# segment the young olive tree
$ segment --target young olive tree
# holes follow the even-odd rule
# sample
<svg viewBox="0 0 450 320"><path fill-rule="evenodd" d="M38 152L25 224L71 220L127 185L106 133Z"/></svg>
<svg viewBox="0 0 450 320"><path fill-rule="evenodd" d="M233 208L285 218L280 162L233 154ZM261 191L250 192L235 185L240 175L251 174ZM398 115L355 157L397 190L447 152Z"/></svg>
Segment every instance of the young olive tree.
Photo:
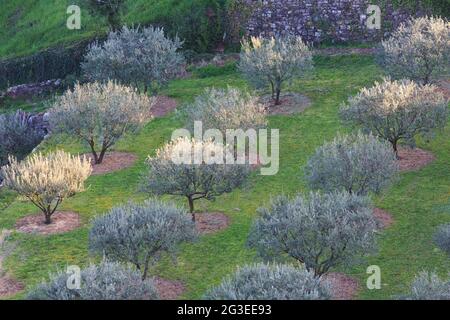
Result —
<svg viewBox="0 0 450 320"><path fill-rule="evenodd" d="M224 279L220 285L209 290L204 297L206 300L327 300L331 298L330 290L327 284L320 279L315 277L313 273L303 268L294 267L289 265L275 264L255 264L239 268L235 274Z"/></svg>
<svg viewBox="0 0 450 320"><path fill-rule="evenodd" d="M437 244L439 248L449 255L450 255L450 224L447 224L440 226L434 237L434 240L436 244Z"/></svg>
<svg viewBox="0 0 450 320"><path fill-rule="evenodd" d="M123 9L125 4L125 0L83 0L83 3L87 4L91 12L98 15L105 16L109 25L112 30L117 30L121 25L121 12Z"/></svg>
<svg viewBox="0 0 450 320"><path fill-rule="evenodd" d="M226 163L226 155L229 151L227 146L215 143L210 140L204 142L186 138L180 138L170 142L157 151L156 156L147 158L148 173L143 180L143 189L153 194L158 195L166 194L186 197L188 201L192 220L195 221L194 206L195 201L201 199L213 200L218 196L224 193L230 192L235 188L242 186L249 174L249 166L244 164L230 164Z"/></svg>
<svg viewBox="0 0 450 320"><path fill-rule="evenodd" d="M178 37L171 39L165 37L163 29L151 27L143 28L132 28L124 27L119 31L110 33L107 40L101 44L96 42L91 45L86 55L81 67L86 78L91 81L98 81L105 82L111 79L117 80L121 83L133 86L138 89L143 85L145 94L150 88L155 94L158 89L176 76L181 71L184 64L184 57L179 51L182 45L182 43Z"/></svg>
<svg viewBox="0 0 450 320"><path fill-rule="evenodd" d="M41 283L30 291L26 298L30 300L157 300L159 297L155 286L152 279L148 279L142 280L140 272L132 268L119 263L106 260L103 260L100 264L96 265L92 264L86 268L81 270L80 287L71 289L67 285L70 281L71 274L61 271L51 276L49 281Z"/></svg>
<svg viewBox="0 0 450 320"><path fill-rule="evenodd" d="M355 96L349 98L348 104L342 106L340 112L341 118L345 121L362 127L364 131L370 132L390 142L398 157L398 143L403 140L414 147L416 135L432 135L433 129L445 127L447 120L447 102L443 95L437 92L436 87L432 85L421 85L409 80L392 81L387 79L380 83L376 82L372 88L364 88Z"/></svg>
<svg viewBox="0 0 450 320"><path fill-rule="evenodd" d="M308 46L304 43L300 37L290 35L286 36L274 37L266 39L259 37L253 37L249 40L242 41L242 47L240 56L239 69L243 74L245 78L257 88L264 88L270 83L272 95L276 105L280 105L280 96L283 83L290 81L296 77L303 76L313 69L312 53Z"/></svg>
<svg viewBox="0 0 450 320"><path fill-rule="evenodd" d="M50 224L52 215L64 199L76 193L84 190L84 183L91 173L92 169L88 160L79 156L73 156L62 151L58 151L48 155L44 155L40 153L33 154L19 163L14 157L9 159L10 164L1 168L0 175L4 180L4 185L30 200L35 205L44 213L46 224Z"/></svg>
<svg viewBox="0 0 450 320"><path fill-rule="evenodd" d="M135 89L118 84L109 80L106 84L97 83L76 84L73 90L67 90L62 96L58 97L54 105L49 112L49 121L53 132L64 133L77 138L88 144L91 150L95 164L101 163L107 151L126 133L135 131L151 118L150 110L155 99L137 93Z"/></svg>
<svg viewBox="0 0 450 320"><path fill-rule="evenodd" d="M366 254L375 248L375 234L377 225L374 219L368 198L342 192L323 194L311 192L308 198L300 195L291 200L284 196L277 197L272 203L270 209L262 208L258 210L259 216L252 226L248 242L250 246L256 249L260 256L266 259L277 259L287 256L291 257L304 264L307 270L313 272L316 277L320 277L334 267L340 264L352 262L356 256Z"/></svg>
<svg viewBox="0 0 450 320"><path fill-rule="evenodd" d="M103 254L109 259L131 263L142 273L142 279L146 279L149 269L160 257L162 253L174 253L180 243L194 240L196 236L195 226L185 211L173 205L154 200L149 200L142 204L130 204L112 209L108 214L98 217L93 221L93 225L89 235L89 247L92 252Z"/></svg>
<svg viewBox="0 0 450 320"><path fill-rule="evenodd" d="M445 281L440 279L436 273L430 273L423 271L416 276L411 286L410 292L408 295L400 297L400 299L409 300L450 300L450 281Z"/></svg>
<svg viewBox="0 0 450 320"><path fill-rule="evenodd" d="M437 17L418 17L410 20L400 25L390 38L382 42L378 55L378 59L380 63L391 76L398 79L403 78L408 78L426 84L434 81L440 76L448 76L450 71L450 22L445 19Z"/></svg>
<svg viewBox="0 0 450 320"><path fill-rule="evenodd" d="M338 136L332 141L318 148L313 156L309 159L305 168L305 176L309 186L313 189L318 189L328 192L338 190L342 190L359 195L366 195L370 192L378 193L391 184L397 176L398 170L398 165L395 154L387 141L380 140L371 134L366 135L360 133L343 136Z"/></svg>

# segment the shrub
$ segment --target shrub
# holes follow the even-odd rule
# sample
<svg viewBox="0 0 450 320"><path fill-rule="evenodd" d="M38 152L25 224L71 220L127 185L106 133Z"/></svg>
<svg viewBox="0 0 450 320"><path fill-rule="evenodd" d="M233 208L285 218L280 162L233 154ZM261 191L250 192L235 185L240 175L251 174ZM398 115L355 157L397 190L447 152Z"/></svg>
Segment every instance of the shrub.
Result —
<svg viewBox="0 0 450 320"><path fill-rule="evenodd" d="M182 43L177 36L173 40L165 37L163 29L151 27L145 28L130 28L124 27L119 31L110 33L107 40L101 45L97 42L93 43L90 47L82 65L82 69L85 76L88 80L105 82L111 79L116 80L124 84L131 85L139 89L143 84L145 94L149 88L155 92L178 74L181 70L184 64L184 57L177 51L182 47Z"/></svg>
<svg viewBox="0 0 450 320"><path fill-rule="evenodd" d="M33 150L42 140L45 134L42 130L37 129L30 125L30 115L20 110L19 110L14 114L10 114L0 115L0 167L8 163L8 157L13 156L21 160Z"/></svg>
<svg viewBox="0 0 450 320"><path fill-rule="evenodd" d="M263 88L270 84L272 95L276 105L280 105L280 96L283 83L291 80L296 77L302 76L312 69L313 65L311 52L307 45L302 41L300 37L289 36L266 39L257 37L252 37L250 41L244 40L242 43L242 47L240 56L239 69L248 81L258 88Z"/></svg>
<svg viewBox="0 0 450 320"><path fill-rule="evenodd" d="M121 12L123 9L125 4L125 0L84 0L84 3L86 3L91 11L95 14L105 16L111 29L115 30L121 27Z"/></svg>
<svg viewBox="0 0 450 320"><path fill-rule="evenodd" d="M109 259L132 263L142 274L142 280L147 277L149 267L155 263L164 252L173 253L180 243L186 241L192 241L196 236L195 226L184 211L173 205L154 200L149 200L142 204L130 204L112 209L108 214L98 217L93 221L93 225L89 235L89 247L91 251L103 254Z"/></svg>
<svg viewBox="0 0 450 320"><path fill-rule="evenodd" d="M151 118L150 110L155 100L139 94L134 89L109 81L105 84L96 83L76 84L73 90L68 90L60 97L56 101L49 113L49 120L52 131L65 133L86 142L89 146L96 164L101 163L107 150L111 148L125 133L135 131Z"/></svg>
<svg viewBox="0 0 450 320"><path fill-rule="evenodd" d="M410 292L407 296L400 297L401 299L412 300L450 300L450 281L444 281L439 278L435 273L429 273L424 271L420 273L415 278L411 286Z"/></svg>
<svg viewBox="0 0 450 320"><path fill-rule="evenodd" d="M332 141L318 148L313 156L309 159L305 168L305 176L311 188L318 189L328 192L342 189L358 195L366 195L370 192L378 193L383 189L390 185L397 175L398 167L395 154L387 141L381 141L372 135L366 135L359 133L345 136L338 136Z"/></svg>
<svg viewBox="0 0 450 320"><path fill-rule="evenodd" d="M201 199L213 200L217 196L229 192L243 184L248 176L250 168L246 165L234 164L227 164L225 159L226 155L229 151L226 146L209 141L197 141L186 138L181 138L172 141L157 151L156 156L147 158L147 163L149 171L143 180L143 189L153 194L158 195L166 194L187 197L189 204L190 212L195 222L194 205L194 201ZM198 157L201 161L197 162Z"/></svg>
<svg viewBox="0 0 450 320"><path fill-rule="evenodd" d="M378 55L378 59L389 75L395 78L407 78L427 84L435 80L441 75L447 75L450 70L450 22L441 18L436 17L419 17L408 21L400 26L392 35L389 39L383 41Z"/></svg>
<svg viewBox="0 0 450 320"><path fill-rule="evenodd" d="M329 287L319 279L315 277L313 273L308 271L303 268L297 268L287 265L255 264L239 268L235 274L224 279L220 285L208 291L204 298L210 300L326 300L330 298Z"/></svg>
<svg viewBox="0 0 450 320"><path fill-rule="evenodd" d="M450 224L441 225L434 237L435 242L438 246L438 247L449 255L450 255Z"/></svg>
<svg viewBox="0 0 450 320"><path fill-rule="evenodd" d="M433 129L444 127L446 123L447 113L447 102L443 96L437 92L437 88L432 85L420 85L408 80L391 81L387 79L380 83L376 82L374 86L370 88L364 88L355 96L349 98L348 104L341 107L340 113L343 120L360 126L366 131L372 132L382 138L388 140L392 145L394 150L398 155L398 142L402 140L411 145L415 145L415 138L417 134L430 135Z"/></svg>
<svg viewBox="0 0 450 320"><path fill-rule="evenodd" d="M320 276L328 272L332 268L342 263L350 263L358 255L365 254L374 248L376 223L373 217L369 202L367 198L345 192L325 194L311 192L308 198L300 195L291 200L284 196L277 197L272 203L270 209L262 208L258 210L259 217L253 224L249 238L249 245L255 248L261 257L268 259L278 259L287 255L303 263L308 271L314 272L314 276Z"/></svg>
<svg viewBox="0 0 450 320"><path fill-rule="evenodd" d="M31 300L155 300L159 298L153 280L147 279L143 281L139 272L129 267L124 266L117 262L113 262L105 260L98 265L91 265L81 271L80 289L69 289L67 284L70 283L70 274L63 272L59 272L51 276L50 281L42 283L33 289L28 293L27 298Z"/></svg>
<svg viewBox="0 0 450 320"><path fill-rule="evenodd" d="M33 154L19 163L16 158L10 157L10 164L1 168L0 174L4 180L4 185L15 191L28 199L44 213L46 224L50 224L52 215L64 199L84 190L84 182L89 176L92 170L89 161L79 156L73 156L62 151L58 151L45 156L41 153Z"/></svg>

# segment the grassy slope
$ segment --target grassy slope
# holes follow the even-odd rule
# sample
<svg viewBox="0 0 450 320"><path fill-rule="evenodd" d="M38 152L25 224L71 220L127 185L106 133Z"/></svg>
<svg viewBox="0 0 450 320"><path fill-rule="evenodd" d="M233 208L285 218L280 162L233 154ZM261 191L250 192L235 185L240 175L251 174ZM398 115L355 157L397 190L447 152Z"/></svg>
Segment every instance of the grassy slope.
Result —
<svg viewBox="0 0 450 320"><path fill-rule="evenodd" d="M301 168L310 154L325 140L332 139L338 131L344 132L349 130L340 125L337 115L338 105L362 86L369 85L380 75L371 57L350 56L344 57L316 58L316 75L312 79L295 82L290 90L304 93L312 99L314 105L302 114L290 117L274 116L270 118L270 127L280 129L281 154L280 171L276 176L253 176L248 187L218 198L215 202L204 202L197 206L199 210L225 211L232 219L231 227L219 234L202 237L197 243L182 246L176 266L169 260L162 261L154 272L164 277L181 280L188 286L184 298L199 298L209 286L218 283L222 277L231 272L238 266L255 260L253 252L245 248L246 237L257 207L267 204L271 196L284 192L291 194L306 190ZM387 298L405 291L414 274L423 269L436 270L442 274L450 269L449 259L436 249L432 242L432 235L437 225L450 221L450 126L430 143L421 143L421 147L431 150L438 157L434 163L420 171L403 174L398 184L375 201L377 205L392 212L396 223L380 236L380 252L358 266L343 270L359 279L362 287L359 298ZM126 202L130 199L141 200L146 197L136 191L139 175L144 169L143 160L170 137L172 130L181 126L181 120L174 115L152 121L136 136L126 138L117 145L115 149L137 153L140 161L135 167L108 175L91 177L88 181L89 189L64 202L62 209L79 211L84 223L83 227L67 234L50 236L14 235L17 245L15 253L6 260L6 267L14 276L30 286L48 276L49 271L70 264L85 265L91 258L87 250L87 238L90 219L115 205ZM235 73L212 77L172 81L165 93L183 102L189 101L205 87L231 85L244 88L246 83ZM13 228L16 219L37 211L34 207L20 199L13 202L2 212L0 206L0 228ZM374 263L381 267L383 290L370 291L365 289L366 267ZM66 141L63 148L72 152L86 151L80 145ZM47 150L63 146L63 142L54 139L46 144ZM11 199L11 195L2 191L0 198ZM171 198L183 205L181 200Z"/></svg>

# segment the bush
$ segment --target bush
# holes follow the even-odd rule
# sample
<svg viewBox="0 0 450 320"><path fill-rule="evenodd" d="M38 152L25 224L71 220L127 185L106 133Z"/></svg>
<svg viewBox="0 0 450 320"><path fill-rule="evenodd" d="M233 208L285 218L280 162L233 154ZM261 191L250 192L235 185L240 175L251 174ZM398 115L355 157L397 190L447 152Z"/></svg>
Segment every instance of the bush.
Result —
<svg viewBox="0 0 450 320"><path fill-rule="evenodd" d="M312 58L312 52L300 37L289 36L266 39L256 37L252 37L250 41L244 40L242 43L242 47L240 56L239 69L248 81L258 88L265 88L270 83L272 95L276 105L280 105L280 96L283 83L291 80L296 77L302 76L312 69L313 65Z"/></svg>
<svg viewBox="0 0 450 320"><path fill-rule="evenodd" d="M450 255L450 224L441 225L434 237L435 242L438 246L438 247L449 255Z"/></svg>
<svg viewBox="0 0 450 320"><path fill-rule="evenodd" d="M359 195L366 195L370 192L378 193L382 190L390 185L397 176L398 168L395 154L387 141L381 141L372 135L366 135L359 133L345 136L339 136L332 141L318 148L313 156L309 159L305 168L305 176L307 181L311 188L318 189L328 192L338 190L342 190Z"/></svg>
<svg viewBox="0 0 450 320"><path fill-rule="evenodd" d="M103 254L109 259L132 263L142 274L142 280L147 277L149 266L154 264L164 252L173 253L181 242L194 240L196 234L195 226L184 211L173 205L154 200L148 200L143 205L131 204L114 208L106 215L98 217L93 221L93 225L89 235L89 247L91 251Z"/></svg>
<svg viewBox="0 0 450 320"><path fill-rule="evenodd" d="M201 199L213 200L217 196L231 191L244 183L249 174L249 168L247 165L233 164L226 164L225 158L229 150L223 145L215 143L211 141L197 141L186 138L181 138L172 141L157 151L156 156L147 158L147 163L149 171L143 180L143 189L153 194L158 195L166 194L187 197L189 204L190 212L195 222L194 205L194 201ZM200 158L204 158L198 163L194 160Z"/></svg>
<svg viewBox="0 0 450 320"><path fill-rule="evenodd" d="M165 37L163 29L151 27L143 28L130 28L124 27L119 31L110 33L107 40L101 46L97 41L91 45L82 65L82 69L86 78L91 81L98 81L105 82L112 79L116 80L124 84L131 85L138 89L143 85L145 94L149 88L155 93L158 89L179 74L184 64L184 57L177 51L182 47L182 43L177 36L172 40Z"/></svg>
<svg viewBox="0 0 450 320"><path fill-rule="evenodd" d="M34 128L30 123L30 115L20 110L19 110L14 114L10 114L0 115L0 167L7 164L9 156L13 156L21 160L33 150L42 140L44 137L45 131Z"/></svg>
<svg viewBox="0 0 450 320"><path fill-rule="evenodd" d="M325 300L330 299L330 294L328 286L320 279L316 278L313 273L308 271L303 268L297 268L287 265L254 264L239 268L235 274L224 279L220 285L208 291L204 297L206 300Z"/></svg>
<svg viewBox="0 0 450 320"><path fill-rule="evenodd" d="M401 299L412 300L450 300L450 281L444 281L439 278L435 273L421 272L415 279L411 286L410 293L406 296L400 297Z"/></svg>
<svg viewBox="0 0 450 320"><path fill-rule="evenodd" d="M113 31L121 27L121 12L123 9L125 4L125 0L85 0L82 2L86 3L90 10L95 14L105 16L110 27Z"/></svg>
<svg viewBox="0 0 450 320"><path fill-rule="evenodd" d="M62 151L58 151L45 156L41 153L33 154L21 162L14 158L9 159L10 164L1 168L0 175L4 180L4 185L15 191L28 199L44 213L45 217L45 223L50 224L52 215L64 199L84 190L84 183L91 173L92 170L89 161L79 156L73 156Z"/></svg>
<svg viewBox="0 0 450 320"><path fill-rule="evenodd" d="M427 17L420 17L411 20L401 25L392 35L389 39L383 41L378 55L378 59L389 75L395 78L408 78L426 84L434 81L441 75L445 76L449 74L450 68L450 22L441 18Z"/></svg>
<svg viewBox="0 0 450 320"><path fill-rule="evenodd" d="M148 279L142 281L140 273L132 268L124 266L117 262L113 262L105 260L98 265L91 265L81 271L80 289L69 289L67 285L70 280L70 274L63 272L59 272L51 276L49 282L42 283L28 293L27 298L30 300L154 300L158 299L158 294L152 280Z"/></svg>
<svg viewBox="0 0 450 320"><path fill-rule="evenodd" d="M266 259L278 259L289 256L304 264L307 270L312 272L318 277L326 273L332 268L343 263L350 263L358 255L365 254L375 248L375 235L376 223L374 219L368 198L350 194L346 192L323 194L311 192L309 197L298 196L291 200L284 196L277 197L272 203L270 209L262 208L258 210L259 216L252 226L249 238L249 245L255 248L260 256Z"/></svg>
<svg viewBox="0 0 450 320"><path fill-rule="evenodd" d="M445 126L447 121L447 101L441 94L437 92L437 88L432 85L420 85L408 80L391 81L387 79L380 83L376 82L374 86L370 88L364 88L355 96L349 98L348 104L341 107L340 114L344 121L361 126L366 132L371 132L388 141L392 144L394 151L398 154L398 143L402 140L413 146L415 145L415 138L418 134L430 136L434 128L441 128Z"/></svg>
<svg viewBox="0 0 450 320"><path fill-rule="evenodd" d="M155 100L139 94L134 89L120 85L109 80L106 84L94 83L82 84L76 84L73 90L67 90L62 96L58 97L53 107L50 111L49 120L52 131L63 133L73 136L87 143L91 150L96 164L101 163L107 151L126 133L135 131L151 118L150 110Z"/></svg>

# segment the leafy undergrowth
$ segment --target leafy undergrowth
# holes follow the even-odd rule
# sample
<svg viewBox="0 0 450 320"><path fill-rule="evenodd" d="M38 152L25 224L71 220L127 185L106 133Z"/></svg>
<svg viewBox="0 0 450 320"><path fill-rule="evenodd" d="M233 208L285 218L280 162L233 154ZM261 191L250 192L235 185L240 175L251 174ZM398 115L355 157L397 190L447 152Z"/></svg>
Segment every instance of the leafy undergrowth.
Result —
<svg viewBox="0 0 450 320"><path fill-rule="evenodd" d="M200 298L207 288L218 283L226 275L234 271L236 267L255 260L254 252L246 248L245 244L250 225L259 206L267 205L271 197L281 193L291 194L306 191L302 168L317 146L334 137L336 133L350 131L341 125L337 115L339 105L350 95L355 93L360 87L369 85L381 75L370 56L323 57L315 58L316 72L312 78L294 82L288 90L306 94L314 103L304 113L292 116L270 116L269 127L280 129L280 170L276 176L261 176L256 172L245 188L220 197L214 202L201 202L198 211L218 211L226 213L232 220L229 228L217 234L204 236L196 243L182 246L176 265L169 259L163 259L152 272L166 278L184 281L187 288L183 298ZM342 267L338 269L353 276L360 280L361 288L358 298L369 299L388 299L395 295L404 293L416 273L424 269L435 270L444 276L450 267L449 259L433 245L432 236L437 226L450 221L448 206L450 194L450 125L431 142L420 141L420 147L432 151L438 159L429 166L419 171L402 174L401 180L383 195L375 199L376 205L391 212L395 221L394 225L382 232L379 238L379 252L351 268ZM17 243L16 251L5 261L5 266L10 273L30 287L48 276L49 272L74 264L82 266L99 257L91 257L87 251L89 222L95 215L103 213L113 206L131 201L141 201L148 196L138 192L139 177L145 168L144 158L169 139L172 130L182 126L182 120L176 113L150 122L138 135L126 137L116 146L116 150L136 153L140 159L134 167L119 172L88 178L88 190L64 202L62 209L80 212L84 227L65 234L48 236L14 234L13 238ZM234 71L222 75L173 81L163 93L177 99L182 107L208 86L224 87L228 85L246 88L245 82ZM0 208L0 228L13 228L17 219L38 211L31 205L22 199L17 199L4 209ZM51 150L62 148L71 152L87 152L79 144L60 137L47 140L42 149ZM382 272L382 290L368 290L365 285L367 277L366 268L370 265L378 265ZM180 198L164 197L182 205L186 205ZM0 197L12 198L2 190Z"/></svg>

